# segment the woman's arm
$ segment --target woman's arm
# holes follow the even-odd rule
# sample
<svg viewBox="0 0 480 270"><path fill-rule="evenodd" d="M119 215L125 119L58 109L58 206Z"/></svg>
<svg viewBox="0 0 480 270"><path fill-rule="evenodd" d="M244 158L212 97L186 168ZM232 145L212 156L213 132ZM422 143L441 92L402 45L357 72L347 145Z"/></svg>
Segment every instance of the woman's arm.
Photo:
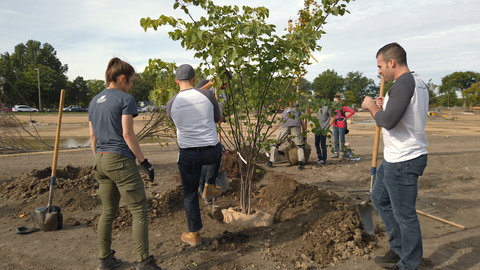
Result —
<svg viewBox="0 0 480 270"><path fill-rule="evenodd" d="M133 125L133 116L129 114L125 114L123 115L122 116L122 121L123 137L125 140L128 146L135 156L139 162L144 162L145 158L141 150L139 145L138 140L134 132Z"/></svg>
<svg viewBox="0 0 480 270"><path fill-rule="evenodd" d="M346 106L343 106L342 110L343 110L345 115L345 119L347 119L354 115L355 113L355 111ZM346 115L347 111L350 114Z"/></svg>
<svg viewBox="0 0 480 270"><path fill-rule="evenodd" d="M93 129L91 121L89 121L89 132L91 148L94 156L96 155L96 138Z"/></svg>

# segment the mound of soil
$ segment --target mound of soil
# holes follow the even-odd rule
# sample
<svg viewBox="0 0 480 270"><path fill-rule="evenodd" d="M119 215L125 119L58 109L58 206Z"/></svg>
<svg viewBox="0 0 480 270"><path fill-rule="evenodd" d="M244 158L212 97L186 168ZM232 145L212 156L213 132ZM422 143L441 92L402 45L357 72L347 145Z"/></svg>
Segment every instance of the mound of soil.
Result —
<svg viewBox="0 0 480 270"><path fill-rule="evenodd" d="M171 216L176 212L183 209L183 192L181 186L177 186L175 189L170 191L161 193L153 192L149 198L148 196L148 210L149 208L148 216L150 224L154 219L159 218ZM128 210L127 206L120 207L118 215L113 224L113 229L122 231L129 230L132 224L132 214ZM91 225L96 229L97 227L100 214L99 214L92 218L86 222Z"/></svg>
<svg viewBox="0 0 480 270"><path fill-rule="evenodd" d="M254 228L241 228L234 225L222 224L222 218L218 216L222 209L239 205L240 182L238 178L231 179L229 191L217 200L218 207L212 214L211 207L201 202L202 215L209 220L209 229L224 232L211 238L205 239L201 248L210 251L235 251L244 253L255 247L261 247L266 260L280 262L285 265L308 269L314 265L322 266L356 256L367 256L375 247L373 238L364 234L353 202L346 198L339 197L335 193L307 184L303 184L283 175L273 174L269 183L265 185L254 184L252 188L252 209L266 211L274 216L274 222L271 226ZM68 166L58 171L55 201L66 211L72 212L95 208L100 203L95 195L97 184L91 169ZM8 205L13 203L14 198L23 198L23 207L43 206L48 202L48 185L51 172L50 167L42 170L35 170L11 182L0 185L0 199ZM177 186L171 190L164 192L153 191L148 195L149 219L152 229L161 228L173 220L178 224L184 223L182 186ZM131 229L132 217L126 206L122 206L113 225L114 231L126 231ZM96 229L100 214L88 211L85 223ZM235 154L229 154L224 162L233 166L226 167L235 169L234 165L237 161ZM71 220L72 225L80 224L79 220ZM227 173L232 176L235 172L229 169Z"/></svg>
<svg viewBox="0 0 480 270"><path fill-rule="evenodd" d="M96 189L98 189L98 185L91 167L79 167L67 166L62 169L58 169L56 173L56 183L54 189L54 205L60 205L63 211L90 210L96 207L100 204L100 200L96 196ZM41 170L34 170L8 182L2 182L0 185L0 198L9 204L18 205L13 209L19 213L30 213L34 208L48 205L48 197L51 174L51 166Z"/></svg>

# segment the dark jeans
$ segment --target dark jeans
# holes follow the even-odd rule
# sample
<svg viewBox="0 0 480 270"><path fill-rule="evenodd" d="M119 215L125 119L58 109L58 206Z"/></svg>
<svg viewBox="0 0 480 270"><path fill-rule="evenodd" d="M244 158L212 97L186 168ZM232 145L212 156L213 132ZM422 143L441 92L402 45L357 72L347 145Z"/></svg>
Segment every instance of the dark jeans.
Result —
<svg viewBox="0 0 480 270"><path fill-rule="evenodd" d="M320 131L319 134L315 134L315 142L314 142L318 159L319 160L323 160L325 163L327 159L327 153L326 138L328 137L324 136Z"/></svg>
<svg viewBox="0 0 480 270"><path fill-rule="evenodd" d="M198 191L201 174L202 166L205 165L220 164L222 153L222 147L220 143L215 146L179 149L179 159L177 163L179 169L184 196L184 204L189 232L195 232L199 230L203 227L201 219L198 197ZM217 170L212 170L208 177L208 179L215 181L218 174L218 167Z"/></svg>
<svg viewBox="0 0 480 270"><path fill-rule="evenodd" d="M420 263L423 255L422 238L420 226L415 207L418 190L418 177L422 175L427 163L428 155L424 155L407 161L395 163L389 163L384 160L378 169L376 179L373 186L371 197L373 203L385 225L386 231L389 236L390 248L399 255L400 260L397 264L401 269L410 270L415 269Z"/></svg>
<svg viewBox="0 0 480 270"><path fill-rule="evenodd" d="M201 170L201 174L200 183L199 181L200 194L204 193L203 192L205 183L206 183L210 185L216 185L216 180L221 163L221 157L218 163L217 163L209 165L203 165Z"/></svg>

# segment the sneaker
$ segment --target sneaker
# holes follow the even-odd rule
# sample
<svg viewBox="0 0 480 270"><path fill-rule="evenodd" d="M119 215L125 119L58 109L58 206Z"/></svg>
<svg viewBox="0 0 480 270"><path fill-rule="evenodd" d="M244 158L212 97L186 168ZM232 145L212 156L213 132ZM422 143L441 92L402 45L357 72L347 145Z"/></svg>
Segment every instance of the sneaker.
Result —
<svg viewBox="0 0 480 270"><path fill-rule="evenodd" d="M202 241L199 233L197 232L183 232L181 236L181 240L186 243L193 247L200 245Z"/></svg>
<svg viewBox="0 0 480 270"><path fill-rule="evenodd" d="M107 257L99 259L99 263L97 269L98 270L105 270L105 269L109 270L119 266L122 264L122 261L114 256L115 252L114 250L111 250L109 255Z"/></svg>
<svg viewBox="0 0 480 270"><path fill-rule="evenodd" d="M375 263L385 268L388 268L395 267L397 262L401 259L399 257L394 251L390 250L383 256L378 256L374 258ZM394 269L396 268L391 268Z"/></svg>
<svg viewBox="0 0 480 270"><path fill-rule="evenodd" d="M204 189L202 196L203 199L207 201L211 201L214 197L221 195L222 193L221 187L211 184L205 184Z"/></svg>
<svg viewBox="0 0 480 270"><path fill-rule="evenodd" d="M268 161L266 165L268 167L274 168L273 167L273 163L270 161Z"/></svg>
<svg viewBox="0 0 480 270"><path fill-rule="evenodd" d="M162 270L162 268L158 266L155 260L153 255L151 255L145 259L137 264L136 270ZM164 270L166 270L165 268Z"/></svg>
<svg viewBox="0 0 480 270"><path fill-rule="evenodd" d="M333 153L332 158L338 158L339 156L339 152L334 152L334 155Z"/></svg>
<svg viewBox="0 0 480 270"><path fill-rule="evenodd" d="M303 162L299 162L298 164L298 168L299 170L303 170L304 168L304 163Z"/></svg>
<svg viewBox="0 0 480 270"><path fill-rule="evenodd" d="M326 163L324 162L326 161L320 159L316 160L316 162L318 165L322 165Z"/></svg>

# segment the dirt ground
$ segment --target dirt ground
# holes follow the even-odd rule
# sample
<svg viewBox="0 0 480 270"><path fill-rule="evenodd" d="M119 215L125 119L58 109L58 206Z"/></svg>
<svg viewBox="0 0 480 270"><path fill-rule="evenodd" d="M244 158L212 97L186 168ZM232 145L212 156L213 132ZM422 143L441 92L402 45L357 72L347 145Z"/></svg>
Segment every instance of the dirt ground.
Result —
<svg viewBox="0 0 480 270"><path fill-rule="evenodd" d="M356 161L340 161L330 158L325 166L315 165L314 150L310 161L302 171L284 161L275 164L274 168L266 168L263 162L258 163L260 173L253 189L253 208L272 214L275 222L267 227L248 228L224 223L219 210L238 205L240 184L234 167L228 166L230 185L229 191L217 200L218 208L214 212L201 201L203 226L203 245L191 248L180 241L180 236L186 225L176 163L177 150L175 145L161 146L155 143L142 144L142 151L155 167L156 177L155 182L145 182L150 208L149 218L150 250L161 266L172 269L382 269L373 262L373 257L384 253L389 247L381 222L375 215L376 233L373 237L364 233L355 208L356 202L366 199L365 193L352 191L369 189L374 127L367 113L357 113L349 124L350 134L346 137L354 152L361 159ZM95 269L97 261L97 249L96 222L101 211L101 204L96 194L97 185L91 170L93 156L89 148L61 149L58 156L57 179L54 204L62 207L64 226L62 230L21 235L14 234L18 226L33 226L29 215L36 207L47 206L49 188L53 151L0 155L0 269ZM424 259L419 269L480 269L480 183L478 159L480 151L480 115L455 111L445 111L446 115L429 117L427 132L429 143L429 162L424 174L420 179L417 209L467 227L463 230L423 216L419 216L424 242ZM131 235L131 216L123 207L115 224L113 248L124 263L119 269L134 269L136 256ZM87 114L63 114L61 137L86 140L88 134ZM56 115L34 116L37 128L43 138L55 138ZM141 115L136 122L136 128L140 128L146 117ZM31 118L21 115L21 121L27 122ZM313 137L311 133L307 141L313 146Z"/></svg>

